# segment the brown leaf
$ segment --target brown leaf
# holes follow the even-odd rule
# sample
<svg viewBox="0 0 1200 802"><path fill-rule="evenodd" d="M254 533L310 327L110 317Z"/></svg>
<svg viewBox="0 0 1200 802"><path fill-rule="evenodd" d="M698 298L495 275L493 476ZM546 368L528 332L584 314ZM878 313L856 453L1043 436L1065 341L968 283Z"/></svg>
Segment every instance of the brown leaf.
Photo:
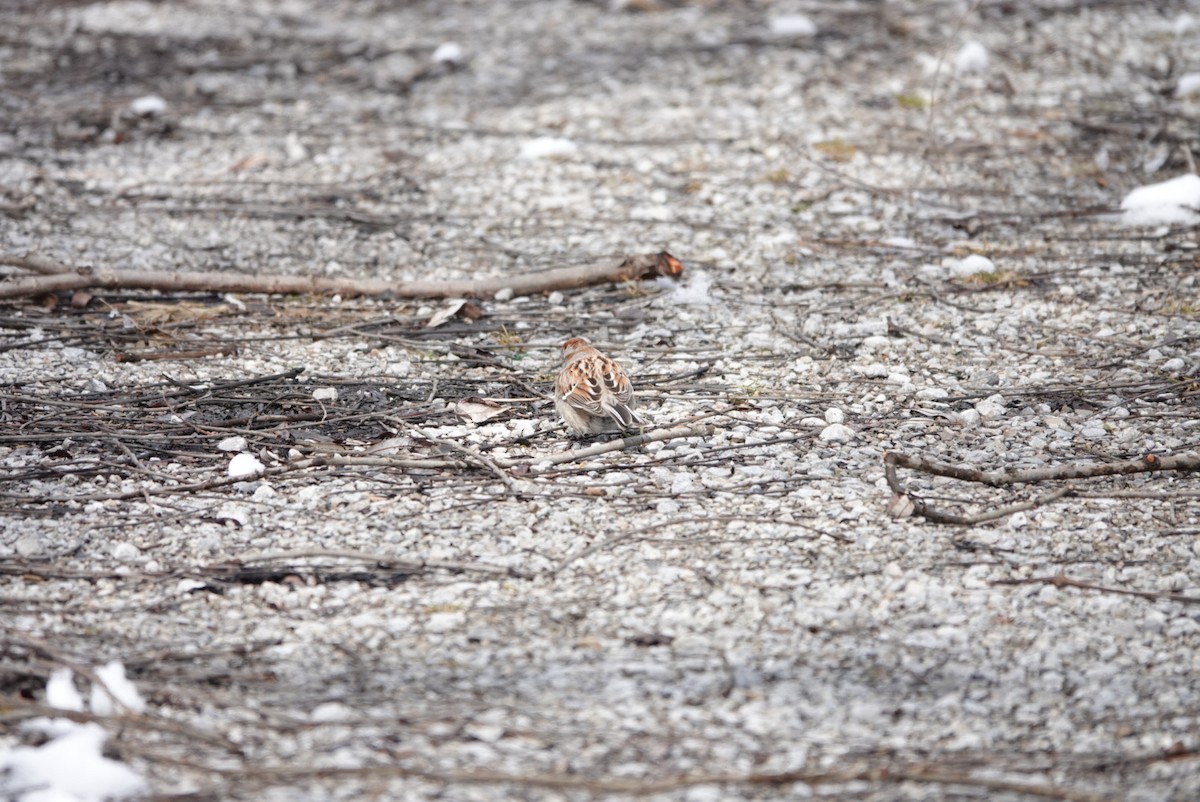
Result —
<svg viewBox="0 0 1200 802"><path fill-rule="evenodd" d="M455 413L475 423L481 423L501 415L506 411L506 407L493 401L477 397L468 397L460 400L455 406Z"/></svg>
<svg viewBox="0 0 1200 802"><path fill-rule="evenodd" d="M467 303L467 299L451 299L445 307L435 312L426 323L426 328L435 328L444 324L459 314L459 312Z"/></svg>

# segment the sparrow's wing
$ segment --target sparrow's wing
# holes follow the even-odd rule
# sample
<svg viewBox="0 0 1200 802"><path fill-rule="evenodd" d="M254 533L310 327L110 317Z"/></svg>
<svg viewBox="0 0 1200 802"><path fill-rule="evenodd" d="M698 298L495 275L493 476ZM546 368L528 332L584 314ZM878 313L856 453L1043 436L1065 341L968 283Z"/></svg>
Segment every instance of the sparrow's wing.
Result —
<svg viewBox="0 0 1200 802"><path fill-rule="evenodd" d="M607 359L603 375L602 389L599 400L603 413L616 422L624 429L631 429L646 425L646 421L633 410L634 391L631 382L615 363Z"/></svg>
<svg viewBox="0 0 1200 802"><path fill-rule="evenodd" d="M560 399L571 406L593 415L606 415L601 406L602 386L601 379L585 368L588 367L581 361L571 364L559 374L556 383L556 393Z"/></svg>

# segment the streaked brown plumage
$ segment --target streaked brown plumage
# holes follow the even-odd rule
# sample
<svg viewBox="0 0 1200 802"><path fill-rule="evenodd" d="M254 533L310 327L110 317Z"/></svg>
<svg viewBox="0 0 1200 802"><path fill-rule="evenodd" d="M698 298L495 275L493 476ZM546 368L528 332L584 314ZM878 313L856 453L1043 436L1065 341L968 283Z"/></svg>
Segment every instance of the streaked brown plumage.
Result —
<svg viewBox="0 0 1200 802"><path fill-rule="evenodd" d="M574 337L564 342L561 349L564 365L557 378L555 389L555 407L572 432L582 435L635 429L648 425L647 421L633 410L635 399L632 385L628 377L617 363L594 348L586 338Z"/></svg>

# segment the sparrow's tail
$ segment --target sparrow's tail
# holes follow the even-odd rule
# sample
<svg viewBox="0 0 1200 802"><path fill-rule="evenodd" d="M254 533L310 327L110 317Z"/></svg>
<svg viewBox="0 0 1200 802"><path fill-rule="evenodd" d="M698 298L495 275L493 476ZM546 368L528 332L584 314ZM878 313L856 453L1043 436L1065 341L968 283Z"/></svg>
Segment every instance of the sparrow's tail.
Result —
<svg viewBox="0 0 1200 802"><path fill-rule="evenodd" d="M624 430L630 430L644 427L649 425L648 421L632 409L629 405L616 401L602 404L603 411Z"/></svg>

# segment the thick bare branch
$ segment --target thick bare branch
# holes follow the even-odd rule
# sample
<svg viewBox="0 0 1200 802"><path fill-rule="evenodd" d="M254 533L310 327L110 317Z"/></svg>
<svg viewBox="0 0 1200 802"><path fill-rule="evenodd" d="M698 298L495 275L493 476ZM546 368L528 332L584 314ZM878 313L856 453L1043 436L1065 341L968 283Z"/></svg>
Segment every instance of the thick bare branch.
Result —
<svg viewBox="0 0 1200 802"><path fill-rule="evenodd" d="M468 296L489 297L510 288L514 295L525 295L664 276L678 277L683 271L682 262L664 252L629 256L617 265L597 264L560 268L508 277L441 281L427 280L403 281L275 275L256 275L215 272L174 272L127 270L104 268L74 268L37 257L0 254L0 263L38 272L39 276L0 283L0 299L14 298L83 289L155 290L166 292L189 292L293 294L339 294L343 296L382 296L398 298L434 298Z"/></svg>

